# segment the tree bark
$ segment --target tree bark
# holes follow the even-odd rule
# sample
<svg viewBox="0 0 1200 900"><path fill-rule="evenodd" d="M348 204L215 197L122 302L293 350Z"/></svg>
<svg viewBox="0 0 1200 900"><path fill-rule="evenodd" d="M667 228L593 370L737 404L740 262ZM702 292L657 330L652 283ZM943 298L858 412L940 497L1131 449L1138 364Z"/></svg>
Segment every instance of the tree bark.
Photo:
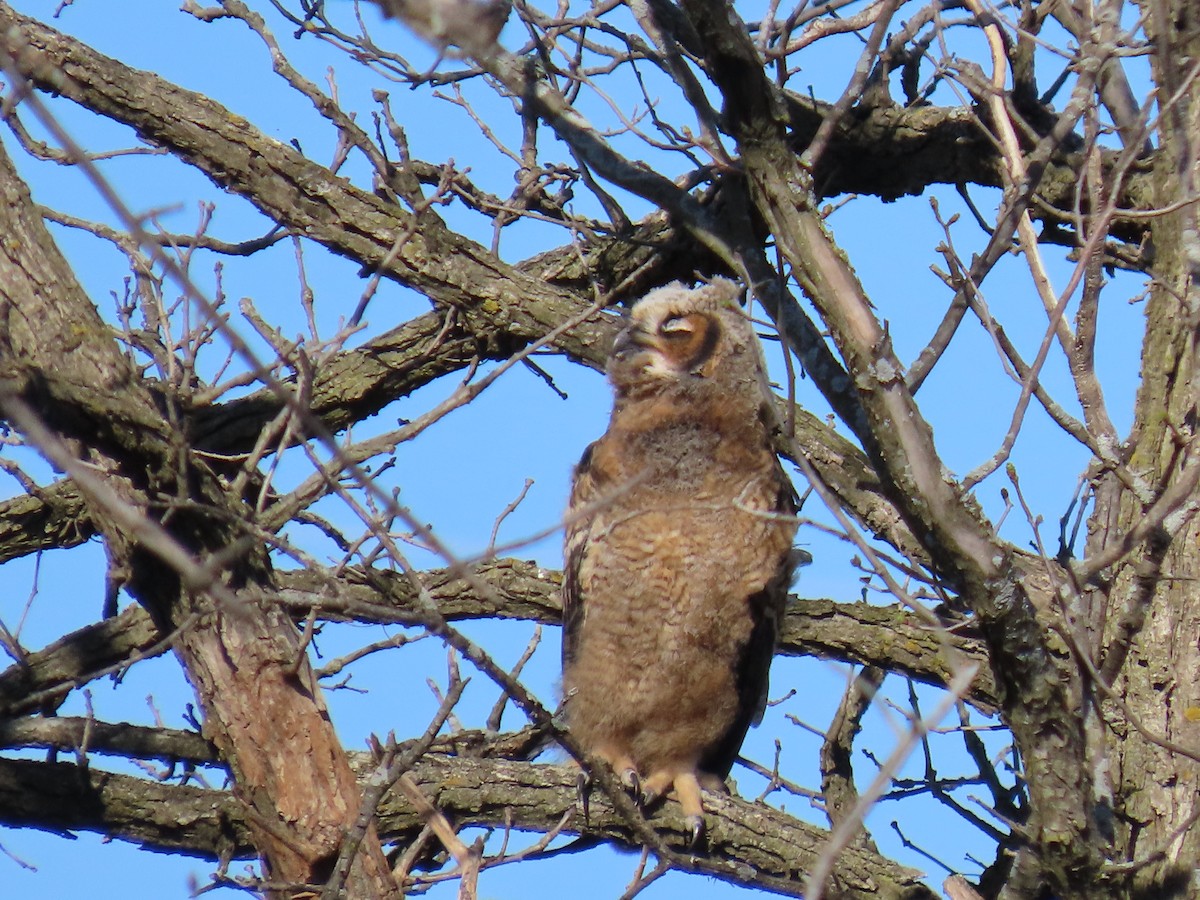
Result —
<svg viewBox="0 0 1200 900"><path fill-rule="evenodd" d="M1200 521L1193 496L1155 530L1113 574L1106 610L1108 655L1124 662L1112 687L1124 707L1110 700L1101 707L1114 730L1112 784L1116 802L1116 838L1121 858L1145 863L1134 874L1131 896L1141 898L1200 897L1194 873L1200 854L1200 798L1193 775L1196 763L1185 764L1164 741L1198 752L1196 719L1200 718L1200 600ZM1164 117L1154 175L1157 207L1170 209L1151 221L1155 255L1152 288L1146 310L1146 333L1129 468L1154 486L1154 498L1138 498L1124 491L1116 516L1116 527L1102 532L1101 546L1121 540L1144 521L1150 502L1177 485L1195 463L1200 368L1197 364L1197 330L1200 325L1200 222L1194 201L1200 186L1200 83L1192 70L1200 55L1200 9L1190 0L1141 3L1155 47L1153 72Z"/></svg>
<svg viewBox="0 0 1200 900"><path fill-rule="evenodd" d="M333 729L295 627L274 599L270 568L262 548L232 556L221 579L236 602L217 605L205 585L185 584L179 573L126 529L110 504L92 495L84 500L133 596L148 610L162 634L174 634L174 646L204 709L206 733L229 764L269 881L280 883L321 883L337 855L343 832L357 816L360 794ZM0 399L27 405L127 505L160 524L202 564L216 554L227 554L241 537L237 524L247 514L238 498L226 496L217 477L185 449L170 399L152 394L110 336L110 332L57 249L5 151L0 151L0 321ZM355 897L391 897L397 893L377 841L370 840L354 871Z"/></svg>
<svg viewBox="0 0 1200 900"><path fill-rule="evenodd" d="M945 686L955 675L945 652L948 643L958 658L986 664L985 648L977 637L957 634L939 635L926 621L897 605L877 606L863 602L841 603L826 599L803 598L790 605L782 622L778 654L878 666L927 684ZM18 716L53 706L70 692L107 673L169 649L146 611L132 606L116 617L83 627L0 672L0 717ZM423 572L419 580L448 622L490 618L527 620L549 625L561 625L560 573L521 560L503 559L476 568L470 582L446 570ZM374 572L370 585L357 569L345 568L336 579L327 571L308 569L276 573L277 599L296 623L314 614L317 620L421 626L427 616L409 579ZM963 699L986 714L995 713L999 703L994 680L986 669L980 671ZM489 593L480 597L473 584L486 584Z"/></svg>
<svg viewBox="0 0 1200 900"><path fill-rule="evenodd" d="M0 822L97 831L158 847L214 858L246 855L253 820L224 792L160 783L58 763L0 759ZM573 767L429 752L409 773L427 797L459 826L496 825L547 832L557 828L637 849L642 838L599 792L594 796L586 824L577 813L576 773ZM804 881L796 875L811 868L824 848L829 832L763 805L712 794L705 800L712 830L710 853L687 856L689 870L788 896L801 896ZM853 849L838 858L828 900L935 900L936 894L919 880L919 874L865 849ZM401 791L391 791L378 810L379 830L392 840L412 841L424 822ZM669 846L686 849L690 834L679 806L672 802L648 812L652 826Z"/></svg>
<svg viewBox="0 0 1200 900"><path fill-rule="evenodd" d="M14 75L127 127L253 205L280 227L429 297L434 309L356 348L322 357L307 395L308 430L343 431L433 380L485 360L504 359L589 309L596 290L620 303L666 281L741 266L786 340L862 449L804 410L786 410L796 427L776 448L809 465L838 508L905 557L901 565L944 604L932 611L808 600L788 609L779 652L859 663L944 685L965 660L985 667L962 699L987 712L1001 710L1014 738L1014 784L996 788L1000 861L978 886L990 900L1199 898L1194 869L1200 850L1196 725L1200 718L1200 519L1195 495L1200 314L1200 15L1193 0L1140 0L1157 89L1158 146L1141 153L1140 109L1108 110L1132 153L1094 147L1096 101L1132 44L1109 41L1100 17L1120 18L1122 2L1019 4L1021 23L996 72L1007 66L1022 142L1007 161L990 131L1000 123L976 107L892 102L887 84L902 63L914 78L930 56L913 19L872 62L871 84L839 106L791 93L770 31L749 29L729 2L648 3L686 45L690 71L725 97L712 129L737 140L737 151L679 183L622 154L557 92L575 76L541 70L501 50L477 63L520 105L530 145L539 114L572 149L579 174L623 187L659 207L641 222L513 264L447 226L420 188L441 183L451 170L408 158L395 166L332 100L319 110L374 165L375 193L272 139L209 98L112 59L0 3L0 51ZM349 568L273 574L262 533L278 530L301 502L266 500L259 519L209 466L219 456L245 453L287 405L276 387L202 408L142 379L54 247L28 194L0 151L0 404L33 411L76 468L57 483L0 504L0 561L102 536L118 579L141 605L67 636L0 672L0 716L28 716L0 730L0 745L213 762L213 749L234 778L233 793L162 785L79 766L0 759L0 820L46 827L95 829L157 847L221 858L258 853L274 895L325 881L363 801L356 781L372 763L346 755L335 737L296 619L427 624L429 597L447 621L486 617L558 622L557 573L510 561L422 573L417 581ZM914 377L891 346L887 315L876 310L826 226L818 198L849 190L891 199L943 181L1008 187L987 251L966 269L1007 251L1021 207L1048 225L1039 240L1115 239L1087 260L1092 288L1115 253L1129 266L1154 266L1133 434L1118 454L1115 430L1090 428L1103 412L1086 322L1065 351L1085 414L1075 429L1041 383L1032 388L1055 420L1093 452L1094 504L1085 560L1035 558L1001 538L966 484L945 471ZM476 743L437 747L412 769L420 788L459 823L582 831L588 839L638 847L648 836L598 798L591 823L571 821L572 771L523 761L540 739L486 735L519 760L494 760ZM671 804L650 811L670 865L793 894L831 835L750 803L714 797L715 847L710 857L672 857L684 834ZM168 647L178 654L204 709L204 736L46 717L73 688ZM1088 115L1056 114L1032 76L1041 15L1077 16L1070 104ZM825 896L927 898L933 893L863 843L838 860ZM848 762L860 704L849 699L825 749L826 794L833 820L849 820L857 795ZM602 369L617 317L595 314L551 345L574 362ZM354 898L396 894L375 831L370 831L345 888ZM380 834L408 841L422 823L398 797L379 807ZM195 562L193 573L164 561L164 546L127 527L130 509ZM942 62L937 80L952 74L983 108L990 98L968 60ZM509 202L483 196L456 170L457 198L486 218ZM840 110L825 151L811 168L799 156ZM967 1L960 27L1010 30ZM626 62L667 64L676 47L639 47ZM809 295L821 328L784 293L791 278ZM1103 199L1150 215L1095 217ZM807 347L785 316L790 309L810 326ZM901 5L882 1L862 11L883 16ZM237 15L232 2L196 15ZM1011 359L1023 379L1042 370Z"/></svg>
<svg viewBox="0 0 1200 900"><path fill-rule="evenodd" d="M1102 841L1092 817L1092 788L1080 711L1081 684L1052 627L1057 624L1047 580L1030 577L1013 548L1000 540L975 501L943 467L929 426L907 385L884 324L879 321L847 258L834 242L816 206L811 175L787 145L756 48L734 11L716 0L685 0L684 5L703 42L709 73L721 89L755 206L806 294L818 310L853 381L869 426L863 445L887 494L930 557L934 570L975 618L986 642L1005 717L1020 751L1030 803L1025 845L1019 854L1013 899L1036 889L1079 900L1091 897L1102 860Z"/></svg>

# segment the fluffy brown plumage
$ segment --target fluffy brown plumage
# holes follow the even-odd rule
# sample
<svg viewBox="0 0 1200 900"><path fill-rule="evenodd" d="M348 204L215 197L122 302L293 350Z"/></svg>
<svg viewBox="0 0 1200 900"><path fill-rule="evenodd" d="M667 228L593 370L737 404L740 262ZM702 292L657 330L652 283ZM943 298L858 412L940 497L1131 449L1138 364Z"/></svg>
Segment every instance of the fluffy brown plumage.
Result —
<svg viewBox="0 0 1200 900"><path fill-rule="evenodd" d="M376 0L386 17L400 19L444 52L448 46L454 45L473 55L489 57L496 48L496 42L512 10L512 0Z"/></svg>
<svg viewBox="0 0 1200 900"><path fill-rule="evenodd" d="M793 489L771 448L761 353L749 322L737 305L738 287L720 278L694 290L675 283L654 291L636 304L607 364L616 399L607 432L587 449L575 473L565 542L563 686L567 723L582 748L611 765L625 784L649 802L674 789L697 839L704 829L700 789L722 789L749 726L761 717L778 624L792 570L791 544L796 530Z"/></svg>

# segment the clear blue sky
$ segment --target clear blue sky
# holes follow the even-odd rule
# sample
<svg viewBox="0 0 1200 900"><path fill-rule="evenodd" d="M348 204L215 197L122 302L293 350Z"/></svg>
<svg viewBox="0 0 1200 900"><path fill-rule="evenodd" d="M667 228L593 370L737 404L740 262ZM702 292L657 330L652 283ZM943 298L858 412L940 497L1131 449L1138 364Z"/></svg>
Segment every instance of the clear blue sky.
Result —
<svg viewBox="0 0 1200 900"><path fill-rule="evenodd" d="M399 451L387 484L461 556L485 548L494 519L532 477L533 490L500 531L502 542L540 532L561 516L571 464L608 419L608 390L601 377L554 357L541 361L571 398L563 402L523 367L511 371L480 398ZM237 21L202 24L166 3L137 0L114 5L80 0L54 23L102 52L213 97L280 141L296 139L311 158L328 162L334 147L333 133L305 101L273 75L262 43ZM925 198L886 204L860 198L834 213L829 220L907 361L921 350L950 297L929 269L942 236ZM81 835L75 839L0 828L0 846L38 869L35 873L0 854L0 896L72 897L85 888L92 900L187 897L191 872L203 883L211 867ZM389 84L312 40L295 42L282 24L275 32L295 65L324 87L326 66L334 65L342 102L369 123L371 89L388 87L397 116L407 125L414 156L435 163L452 158L484 188L506 197L512 181L461 109L420 92ZM987 335L977 328L961 336L919 396L948 466L960 476L991 455L1006 430L1018 389L1002 372ZM329 699L346 746L361 750L369 733L417 734L436 705L423 679L444 680L445 649L425 641L400 653L378 654L353 667L353 685L371 692L334 691ZM231 241L262 234L268 223L244 201L220 193L203 177L170 159L136 156L106 162L103 168L133 209L166 208L165 227L188 232L202 198L218 202L212 233ZM773 695L798 694L774 709L747 743L745 754L770 765L773 737L782 738L788 775L815 788L818 739L784 719L788 714L820 729L828 724L846 679L846 668L812 661L782 660L773 671ZM32 649L98 617L103 589L103 548L95 545L44 556L21 638ZM1050 541L1087 457L1034 407L1012 457ZM964 822L930 800L880 806L870 822L882 852L929 872L936 885L945 874L902 848L888 823L898 817L907 834L971 876L979 871L964 855L990 860L991 849ZM581 897L616 897L632 875L636 856L603 852L586 857L506 867L483 874L481 896L504 897L546 893L569 881ZM90 687L98 718L150 723L156 708L168 725L179 726L191 693L172 658L136 665L119 686L99 681ZM292 248L286 243L252 260L225 260L224 284L232 302L245 295L288 333L301 331ZM1103 311L1098 359L1117 427L1128 427L1139 351L1140 307L1111 301ZM1030 360L1046 326L1021 261L1009 258L985 286L988 301ZM79 172L27 159L6 133L5 140L39 203L103 222L116 220ZM799 537L817 559L801 578L800 596L857 600L861 587L850 549L808 528ZM308 245L305 263L323 328L329 333L352 309L363 286L356 267ZM126 271L123 259L86 235L54 229L86 288L108 314ZM93 150L132 146L132 134L59 100L51 106L79 141ZM812 58L807 64L817 96L837 97L857 54L855 38L845 38L839 52ZM372 335L427 309L423 299L386 284L369 310ZM0 619L15 629L34 584L34 559L6 565ZM505 662L514 662L533 630L531 625L483 623L464 628ZM547 629L527 680L548 705L556 701L558 630ZM354 430L359 438L426 409L454 386L433 384ZM512 262L562 242L560 230L524 225L505 238L502 255ZM883 760L903 723L900 713L881 703L867 716L865 742ZM732 889L707 879L672 876L649 888L645 897L730 896ZM944 214L965 213L954 234L965 257L984 242L952 188L938 190ZM382 629L330 629L319 645L326 659L382 635ZM376 39L431 59L397 23L377 26ZM462 716L486 714L496 692L477 675ZM517 552L557 569L558 534ZM961 761L957 737L935 736L938 763L951 772ZM1002 472L977 488L980 500L993 516L1001 507ZM1069 409L1075 409L1059 359L1044 379ZM518 125L503 105L491 105L501 139L514 141ZM486 245L491 233L451 208L444 214ZM823 825L823 816L800 799L773 797L792 811ZM1030 528L1016 513L1004 527L1007 538L1025 544ZM25 0L12 6L48 21L55 3ZM808 382L800 382L799 398L818 413L825 407ZM1054 248L1046 249L1058 286L1070 271ZM213 287L210 257L193 270L206 290ZM290 465L281 474L281 488L300 480L307 471ZM312 534L296 533L316 554L334 554ZM972 192L985 212L997 202L995 192ZM756 792L754 776L734 772L747 795ZM501 41L512 48L521 38L511 22ZM83 700L76 694L61 713L82 714ZM890 682L890 695L905 706L905 685ZM278 25L266 2L251 4ZM919 776L923 763L918 756L905 771ZM361 182L363 168L356 160L347 170ZM823 519L814 497L804 512ZM858 771L870 774L870 763L858 756ZM15 492L12 482L2 482L3 497ZM432 557L414 554L422 565L437 564ZM746 18L762 11L738 4ZM934 692L922 691L926 710ZM244 896L219 890L212 897Z"/></svg>

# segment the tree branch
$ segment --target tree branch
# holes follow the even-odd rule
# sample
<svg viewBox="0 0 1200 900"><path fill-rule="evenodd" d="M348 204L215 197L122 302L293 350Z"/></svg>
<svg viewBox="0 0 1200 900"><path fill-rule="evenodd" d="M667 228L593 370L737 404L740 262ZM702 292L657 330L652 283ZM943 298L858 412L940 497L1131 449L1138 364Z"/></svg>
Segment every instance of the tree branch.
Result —
<svg viewBox="0 0 1200 900"><path fill-rule="evenodd" d="M947 639L959 654L972 661L985 661L984 649L977 638L957 636L952 630L942 639L918 617L895 605L844 604L828 600L798 600L789 607L783 623L779 653L882 667L925 683L945 686L953 676L942 651L942 641ZM120 669L155 651L161 636L144 611L134 606L111 619L77 630L0 673L0 717L27 714L60 700L67 693L106 672ZM486 597L450 570L432 570L419 576L422 584L448 621L494 618L520 619L552 625L561 624L560 574L525 561L506 559L478 566L473 577L489 587ZM328 572L305 570L278 573L277 599L298 622L315 610L320 620L423 625L422 603L409 579L375 571L370 581L348 568L335 579ZM985 713L995 711L998 701L990 672L981 671L966 698ZM382 597L371 584L386 584L391 592Z"/></svg>
<svg viewBox="0 0 1200 900"><path fill-rule="evenodd" d="M761 60L737 14L718 0L683 0L703 43L707 66L725 98L730 128L736 137L755 204L797 280L824 320L852 378L870 427L863 443L886 490L932 559L935 570L975 614L989 645L991 666L1001 685L1005 717L1020 747L1032 803L1031 824L1041 872L1065 891L1082 873L1094 872L1101 859L1101 839L1093 821L1085 741L1076 713L1080 705L1080 684L1037 612L1053 618L1052 591L1038 593L1035 580L1027 578L1012 548L1001 542L975 502L942 464L929 426L906 383L888 334L840 247L836 245L817 209L811 174L797 163L775 114L773 87L763 72ZM1030 178L1041 171L1030 165Z"/></svg>
<svg viewBox="0 0 1200 900"><path fill-rule="evenodd" d="M279 609L260 601L271 585L264 549L245 545L239 526L242 501L229 495L213 472L180 450L175 430L117 344L54 243L6 153L0 147L0 228L9 238L0 255L0 401L31 445L57 466L77 474L92 519L105 538L111 558L128 573L127 586L164 632L169 632L205 712L206 724L234 773L242 799L254 809L255 842L266 866L283 881L315 881L349 811L358 806L357 789L308 665L294 667L299 635ZM396 890L376 841L358 860L353 881L363 897L392 897ZM189 501L175 509L163 503L162 497ZM283 821L290 825L286 841L277 836Z"/></svg>
<svg viewBox="0 0 1200 900"><path fill-rule="evenodd" d="M590 304L500 261L485 248L444 228L431 227L426 218L417 223L413 214L355 186L286 145L262 135L247 122L205 96L181 88L149 72L134 70L0 3L0 53L10 55L19 72L38 88L60 94L99 114L128 125L149 143L168 149L181 160L198 168L219 186L247 198L269 217L338 254L352 259L465 314L473 331L506 333L523 342L534 340L586 309ZM580 357L600 342L596 324L585 322L557 341L560 350Z"/></svg>
<svg viewBox="0 0 1200 900"><path fill-rule="evenodd" d="M0 763L0 822L59 830L91 830L156 849L187 853L213 859L253 855L240 803L224 792L172 785L65 764L2 759ZM438 809L462 826L482 825L544 831L554 829L576 804L576 772L571 766L428 754L409 771L414 782ZM813 866L828 833L775 810L732 797L707 795L711 854L690 857L692 870L790 896L800 896L804 880L795 876ZM828 897L844 900L934 900L934 892L918 881L918 874L867 851L851 848L840 857ZM565 830L637 847L637 839L626 820L599 795L591 802L588 825L580 830L577 818ZM380 805L378 827L385 839L403 841L414 839L424 822L419 812L394 791ZM652 825L671 846L684 849L691 837L677 804L670 801L649 817Z"/></svg>

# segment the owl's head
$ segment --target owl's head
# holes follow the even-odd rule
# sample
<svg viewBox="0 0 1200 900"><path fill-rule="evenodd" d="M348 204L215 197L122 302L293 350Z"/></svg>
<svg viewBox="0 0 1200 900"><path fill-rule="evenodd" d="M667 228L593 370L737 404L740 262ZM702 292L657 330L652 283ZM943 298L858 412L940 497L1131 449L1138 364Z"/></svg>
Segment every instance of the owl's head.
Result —
<svg viewBox="0 0 1200 900"><path fill-rule="evenodd" d="M759 356L757 342L748 318L738 305L740 287L730 279L718 278L693 290L676 281L655 290L632 306L625 329L617 337L606 369L619 394L639 388L653 390L667 384L705 380L744 380L758 378Z"/></svg>

